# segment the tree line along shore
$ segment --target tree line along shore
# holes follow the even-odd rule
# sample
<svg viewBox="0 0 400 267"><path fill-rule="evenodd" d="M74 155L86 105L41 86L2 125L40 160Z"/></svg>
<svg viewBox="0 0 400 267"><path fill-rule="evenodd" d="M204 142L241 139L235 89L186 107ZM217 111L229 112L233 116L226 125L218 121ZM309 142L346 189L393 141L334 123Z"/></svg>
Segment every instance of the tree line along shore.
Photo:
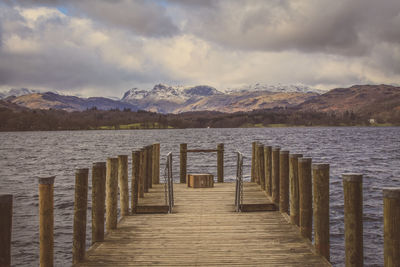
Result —
<svg viewBox="0 0 400 267"><path fill-rule="evenodd" d="M249 112L224 113L207 111L191 112L176 114L163 114L146 111L132 111L128 109L122 110L117 109L105 111L94 108L83 111L68 112L63 110L48 109L32 110L28 109L17 111L5 108L0 108L0 131L41 131L64 130L98 130L143 129L220 128L270 127L311 126L400 126L400 112L392 113L382 113L377 115L369 114L359 114L351 111L337 112L302 111L294 109L279 108L260 110L256 110Z"/></svg>

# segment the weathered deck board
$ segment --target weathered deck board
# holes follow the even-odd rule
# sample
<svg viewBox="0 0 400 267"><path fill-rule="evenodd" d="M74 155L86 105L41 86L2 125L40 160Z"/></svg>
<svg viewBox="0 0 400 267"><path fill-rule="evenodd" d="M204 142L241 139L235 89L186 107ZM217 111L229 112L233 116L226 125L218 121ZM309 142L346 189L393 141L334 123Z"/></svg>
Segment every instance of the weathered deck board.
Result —
<svg viewBox="0 0 400 267"><path fill-rule="evenodd" d="M330 266L327 261L311 252L310 245L300 235L296 227L288 223L282 215L276 211L241 213L234 212L234 195L235 185L231 183L216 183L214 188L188 188L183 184L175 184L175 205L173 214L140 214L126 217L119 223L118 228L107 235L105 242L97 245L88 252L86 261L78 266L144 266L148 265L171 266L230 266L234 265L263 266ZM249 183L245 185L244 203L251 203L264 204L270 202L256 184ZM141 205L164 204L163 185L155 185L142 201ZM157 195L158 201L152 197Z"/></svg>

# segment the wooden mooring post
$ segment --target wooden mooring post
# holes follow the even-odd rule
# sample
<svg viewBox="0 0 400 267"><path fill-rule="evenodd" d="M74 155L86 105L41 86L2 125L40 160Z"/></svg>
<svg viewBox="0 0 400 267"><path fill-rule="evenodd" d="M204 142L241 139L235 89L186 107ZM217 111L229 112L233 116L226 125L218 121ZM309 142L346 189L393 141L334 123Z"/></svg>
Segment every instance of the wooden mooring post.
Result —
<svg viewBox="0 0 400 267"><path fill-rule="evenodd" d="M147 147L147 182L149 190L151 188L152 188L153 169L153 147L154 146L150 145L148 146Z"/></svg>
<svg viewBox="0 0 400 267"><path fill-rule="evenodd" d="M313 203L314 233L315 247L316 253L325 257L329 262L330 258L330 239L329 216L329 164L312 164L313 190Z"/></svg>
<svg viewBox="0 0 400 267"><path fill-rule="evenodd" d="M257 142L255 146L255 150L254 167L254 181L255 183L260 184L260 182L259 175L260 177L259 168L260 163L259 160L259 143Z"/></svg>
<svg viewBox="0 0 400 267"><path fill-rule="evenodd" d="M133 151L132 154L132 170L131 191L131 210L132 214L136 213L136 208L138 203L139 191L139 185L140 165L140 151Z"/></svg>
<svg viewBox="0 0 400 267"><path fill-rule="evenodd" d="M279 167L280 169L279 161L280 147L273 147L272 150L272 202L278 206L279 204L279 188L280 190L279 183L279 177L280 179L279 172Z"/></svg>
<svg viewBox="0 0 400 267"><path fill-rule="evenodd" d="M104 227L105 217L104 219L105 211L106 179L106 162L97 162L92 164L92 244L104 241Z"/></svg>
<svg viewBox="0 0 400 267"><path fill-rule="evenodd" d="M224 181L224 145L225 144L221 143L217 145L217 180L219 183L223 183Z"/></svg>
<svg viewBox="0 0 400 267"><path fill-rule="evenodd" d="M153 184L159 184L160 182L160 144L158 143L152 145L153 147L153 171L152 180Z"/></svg>
<svg viewBox="0 0 400 267"><path fill-rule="evenodd" d="M257 153L258 153L257 157L258 161L258 171L259 183L262 190L265 190L265 171L264 152L264 145L262 144L258 144Z"/></svg>
<svg viewBox="0 0 400 267"><path fill-rule="evenodd" d="M302 154L290 154L289 157L289 180L290 194L289 192L290 198L290 219L292 224L299 226L299 190L298 169L298 159L302 157Z"/></svg>
<svg viewBox="0 0 400 267"><path fill-rule="evenodd" d="M117 219L118 196L118 158L107 158L106 183L106 227L107 231L117 228L117 223L118 217Z"/></svg>
<svg viewBox="0 0 400 267"><path fill-rule="evenodd" d="M279 201L279 209L281 213L288 213L289 207L289 151L285 150L281 150L279 156Z"/></svg>
<svg viewBox="0 0 400 267"><path fill-rule="evenodd" d="M344 194L344 213L345 235L345 263L347 267L356 267L363 266L363 201L362 174L350 173L342 174Z"/></svg>
<svg viewBox="0 0 400 267"><path fill-rule="evenodd" d="M148 193L149 191L149 185L148 181L149 177L148 174L149 176L148 161L149 163L148 156L148 152L149 152L147 147L144 147L143 150L143 159L142 163L143 167L143 179L144 189L144 193Z"/></svg>
<svg viewBox="0 0 400 267"><path fill-rule="evenodd" d="M394 267L400 266L400 187L395 188L383 188L384 215L384 267Z"/></svg>
<svg viewBox="0 0 400 267"><path fill-rule="evenodd" d="M54 264L54 184L55 176L50 177L39 178L39 236L40 250L39 263L41 267L52 267Z"/></svg>
<svg viewBox="0 0 400 267"><path fill-rule="evenodd" d="M313 212L312 207L312 183L311 168L312 158L298 158L298 170L299 186L300 212L299 223L300 231L302 236L311 240L312 234L312 216Z"/></svg>
<svg viewBox="0 0 400 267"><path fill-rule="evenodd" d="M180 145L180 183L186 183L187 167L187 144L185 143L181 144Z"/></svg>
<svg viewBox="0 0 400 267"><path fill-rule="evenodd" d="M0 255L0 266L8 267L11 266L11 245L12 227L13 205L13 196L10 194L2 194L0 197Z"/></svg>
<svg viewBox="0 0 400 267"><path fill-rule="evenodd" d="M272 190L272 146L264 146L264 158L265 164L264 162L265 174L265 188L267 195L271 197Z"/></svg>
<svg viewBox="0 0 400 267"><path fill-rule="evenodd" d="M256 150L255 152L256 148L257 142L252 142L252 153L251 170L251 182L255 182L255 164L256 154Z"/></svg>
<svg viewBox="0 0 400 267"><path fill-rule="evenodd" d="M143 147L140 151L139 164L139 177L138 182L139 198L143 198L144 197L145 185L145 162L144 158L145 158L144 148Z"/></svg>
<svg viewBox="0 0 400 267"><path fill-rule="evenodd" d="M120 195L120 202L121 216L125 216L129 215L129 198L128 177L128 156L126 155L118 155L118 183Z"/></svg>
<svg viewBox="0 0 400 267"><path fill-rule="evenodd" d="M75 173L75 189L74 210L73 233L72 261L74 265L84 260L85 256L86 248L86 229L87 211L88 189L88 176L89 168L83 168L81 169L77 169Z"/></svg>

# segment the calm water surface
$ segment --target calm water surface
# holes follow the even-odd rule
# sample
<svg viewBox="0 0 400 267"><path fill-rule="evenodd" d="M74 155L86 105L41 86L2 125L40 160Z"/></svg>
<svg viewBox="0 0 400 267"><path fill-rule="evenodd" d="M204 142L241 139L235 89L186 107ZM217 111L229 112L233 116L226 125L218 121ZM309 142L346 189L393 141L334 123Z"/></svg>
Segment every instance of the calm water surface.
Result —
<svg viewBox="0 0 400 267"><path fill-rule="evenodd" d="M380 128L270 128L248 129L196 129L174 130L99 131L31 132L20 132L0 133L0 193L10 193L14 195L14 209L12 245L12 266L37 266L39 248L38 237L38 186L37 177L56 175L54 195L55 201L55 266L69 266L71 261L74 178L74 169L79 168L91 168L91 164L119 154L130 154L132 150L151 143L157 142L161 143L161 163L164 164L166 154L172 150L174 157L174 180L179 182L179 143L188 143L189 148L213 148L218 143L225 143L225 180L233 180L235 175L235 151L240 150L245 156L244 176L249 181L251 154L251 141L257 141L271 145L279 145L284 148L313 158L313 162L325 162L331 164L330 192L331 250L331 260L334 266L344 266L344 254L343 194L341 172L359 172L364 174L364 253L366 266L383 266L383 250L382 187L391 186L400 186L400 127ZM198 171L216 173L216 155L197 154L188 154L188 171L194 172ZM87 238L89 247L91 231L88 223ZM88 222L92 219L88 210Z"/></svg>

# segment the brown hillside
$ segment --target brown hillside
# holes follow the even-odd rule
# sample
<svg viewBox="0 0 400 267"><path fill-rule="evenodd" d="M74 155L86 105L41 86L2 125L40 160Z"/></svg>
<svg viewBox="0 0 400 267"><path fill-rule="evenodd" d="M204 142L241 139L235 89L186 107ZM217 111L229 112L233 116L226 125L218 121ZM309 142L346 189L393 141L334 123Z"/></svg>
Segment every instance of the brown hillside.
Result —
<svg viewBox="0 0 400 267"><path fill-rule="evenodd" d="M57 109L69 111L81 111L95 107L99 109L105 110L116 109L125 109L137 110L136 106L131 104L106 98L101 97L79 98L81 97L60 95L52 92L47 92L45 93L36 93L24 95L16 97L7 98L6 101L24 107L31 109Z"/></svg>
<svg viewBox="0 0 400 267"><path fill-rule="evenodd" d="M178 113L192 111L216 111L230 113L242 111L246 112L259 109L270 109L278 107L282 107L287 108L295 106L318 95L317 93L309 93L291 92L279 93L264 91L257 91L255 92L245 92L222 95L217 95L203 98L200 100L182 107L174 111L174 113Z"/></svg>
<svg viewBox="0 0 400 267"><path fill-rule="evenodd" d="M349 88L339 88L331 90L324 94L315 97L306 101L298 106L302 110L312 110L322 112L339 112L352 111L359 114L374 114L384 112L395 112L400 110L400 87L396 87L388 85L356 85Z"/></svg>

